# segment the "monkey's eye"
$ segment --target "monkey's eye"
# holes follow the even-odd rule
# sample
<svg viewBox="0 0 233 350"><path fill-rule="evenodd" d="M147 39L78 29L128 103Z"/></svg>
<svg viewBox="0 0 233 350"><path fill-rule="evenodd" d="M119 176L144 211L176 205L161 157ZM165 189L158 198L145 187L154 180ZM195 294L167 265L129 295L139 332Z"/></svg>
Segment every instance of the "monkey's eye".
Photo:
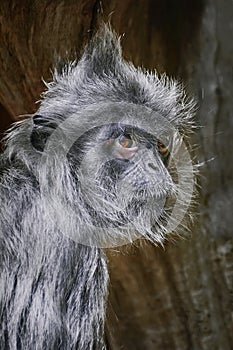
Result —
<svg viewBox="0 0 233 350"><path fill-rule="evenodd" d="M118 139L118 143L124 148L132 148L136 147L137 143L130 137L132 136L128 134L126 135L121 135Z"/></svg>
<svg viewBox="0 0 233 350"><path fill-rule="evenodd" d="M166 146L160 141L158 141L157 144L158 150L161 155L165 156L169 151L169 150L168 146Z"/></svg>

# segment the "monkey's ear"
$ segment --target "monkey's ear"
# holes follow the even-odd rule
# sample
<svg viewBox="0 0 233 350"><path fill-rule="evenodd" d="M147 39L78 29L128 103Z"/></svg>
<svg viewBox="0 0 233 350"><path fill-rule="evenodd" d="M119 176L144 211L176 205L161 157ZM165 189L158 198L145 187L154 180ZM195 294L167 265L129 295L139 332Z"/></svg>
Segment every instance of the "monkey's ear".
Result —
<svg viewBox="0 0 233 350"><path fill-rule="evenodd" d="M31 143L34 148L38 151L43 152L46 143L49 137L57 126L57 125L46 118L40 115L37 114L32 117L33 124L33 128L30 137Z"/></svg>
<svg viewBox="0 0 233 350"><path fill-rule="evenodd" d="M86 62L89 73L93 73L98 75L102 75L110 72L114 73L119 69L122 62L122 51L120 41L120 39L117 35L111 28L110 24L103 24L94 36L90 42L87 46L84 51L83 58Z"/></svg>

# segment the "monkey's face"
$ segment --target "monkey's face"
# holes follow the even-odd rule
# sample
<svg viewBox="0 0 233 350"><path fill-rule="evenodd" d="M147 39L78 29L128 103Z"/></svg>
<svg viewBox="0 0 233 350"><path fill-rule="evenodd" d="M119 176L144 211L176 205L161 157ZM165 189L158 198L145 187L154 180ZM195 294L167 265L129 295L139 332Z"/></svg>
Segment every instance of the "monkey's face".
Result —
<svg viewBox="0 0 233 350"><path fill-rule="evenodd" d="M77 185L81 192L80 194L83 199L85 208L91 217L92 223L98 226L111 227L120 227L140 221L147 219L147 224L151 226L159 219L162 214L166 200L174 191L174 184L168 170L171 147L171 139L167 139L166 145L156 137L141 129L127 124L117 123L114 123L100 127L91 129L75 142L69 153L73 176L77 178ZM75 156L79 154L78 158Z"/></svg>
<svg viewBox="0 0 233 350"><path fill-rule="evenodd" d="M157 242L161 242L168 231L167 226L171 231L181 220L192 195L192 165L187 152L182 145L182 139L172 125L164 117L148 108L138 105L123 103L110 103L91 106L69 116L58 124L54 123L55 119L47 119L40 116L35 116L31 142L41 155L38 168L39 180L41 192L51 211L51 216L65 234L83 244L107 247L125 244L139 237L145 237Z"/></svg>
<svg viewBox="0 0 233 350"><path fill-rule="evenodd" d="M103 164L99 164L96 174L95 181L105 188L109 191L124 189L123 196L126 192L128 196L132 193L132 196L153 196L160 197L166 195L171 189L172 181L167 169L169 163L170 151L170 145L165 145L155 137L137 128L126 125L114 125L108 126L107 130L101 130L101 134L100 139L90 154L92 158L87 162L87 166L92 163L95 163L95 159L101 157ZM94 152L96 155L93 159Z"/></svg>

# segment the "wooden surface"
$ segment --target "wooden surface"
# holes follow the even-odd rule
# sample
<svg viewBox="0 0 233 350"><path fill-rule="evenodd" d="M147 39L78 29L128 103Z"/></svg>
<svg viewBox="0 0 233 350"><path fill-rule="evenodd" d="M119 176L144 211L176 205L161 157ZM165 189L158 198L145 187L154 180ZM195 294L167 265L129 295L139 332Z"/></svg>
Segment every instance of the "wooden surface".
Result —
<svg viewBox="0 0 233 350"><path fill-rule="evenodd" d="M0 7L0 102L3 106L0 112L2 130L11 118L16 120L20 114L32 113L38 108L35 104L44 88L40 77L51 81L51 70L57 56L72 59L80 55L80 50L101 21L110 18L114 28L121 36L125 57L138 65L164 72L184 81L188 93L194 95L198 103L196 122L200 127L194 140L198 146L196 151L199 161L204 163L201 169L200 186L200 205L197 210L197 218L190 237L167 245L164 250L146 243L138 247L130 247L123 252L108 251L111 280L106 335L110 349L171 350L193 349L198 350L233 349L233 222L232 207L233 201L232 158L233 140L232 95L233 91L232 80L232 1L227 1L144 0L104 1L86 0L15 1L2 0Z"/></svg>

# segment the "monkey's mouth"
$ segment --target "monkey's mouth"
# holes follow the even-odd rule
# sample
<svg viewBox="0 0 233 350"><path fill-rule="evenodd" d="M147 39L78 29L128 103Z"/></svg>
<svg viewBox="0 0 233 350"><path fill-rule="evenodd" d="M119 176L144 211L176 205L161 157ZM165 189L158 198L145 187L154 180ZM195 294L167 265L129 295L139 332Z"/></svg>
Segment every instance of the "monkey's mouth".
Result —
<svg viewBox="0 0 233 350"><path fill-rule="evenodd" d="M142 203L141 206L147 202L148 200L158 201L160 202L175 195L176 191L175 189L175 185L172 180L165 181L163 180L155 180L152 182L145 179L137 179L129 188L128 183L120 186L120 190L116 189L117 194L118 198L122 196L124 197L125 201L132 202L137 202Z"/></svg>
<svg viewBox="0 0 233 350"><path fill-rule="evenodd" d="M136 217L140 214L144 206L146 201L143 199L136 198L138 199L132 199L130 203L127 206L127 207L114 213L112 211L109 216L108 213L97 210L93 208L87 203L85 203L85 207L91 219L92 226L93 225L97 227L108 228L114 228L121 227L127 224L128 224Z"/></svg>
<svg viewBox="0 0 233 350"><path fill-rule="evenodd" d="M112 192L108 195L111 195L111 198L105 198L106 200L102 207L98 205L98 209L92 206L90 202L84 202L85 209L88 214L91 224L96 227L109 228L117 228L125 226L146 215L147 217L150 210L156 212L156 220L162 213L167 200L171 194L171 190L166 189L151 191L145 185L140 188L139 187L129 195L126 195L127 201L123 201L121 206L119 203L117 207L114 211L114 206L111 202L112 196ZM106 205L109 201L109 206L106 210Z"/></svg>

